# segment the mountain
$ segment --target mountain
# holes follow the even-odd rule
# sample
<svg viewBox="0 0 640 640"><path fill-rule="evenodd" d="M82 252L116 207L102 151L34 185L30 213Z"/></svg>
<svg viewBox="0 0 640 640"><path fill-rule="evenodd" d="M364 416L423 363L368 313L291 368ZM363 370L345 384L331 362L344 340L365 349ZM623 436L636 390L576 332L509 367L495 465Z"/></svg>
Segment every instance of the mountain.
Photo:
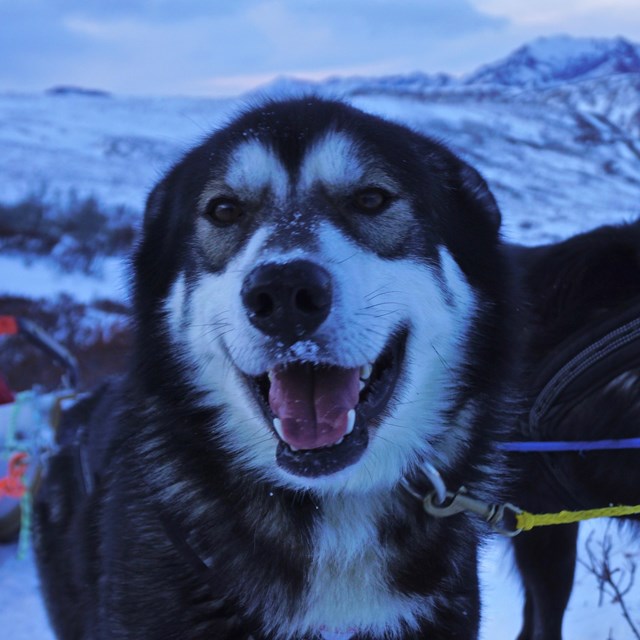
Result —
<svg viewBox="0 0 640 640"><path fill-rule="evenodd" d="M521 47L505 58L479 68L475 71L459 78L444 73L430 74L419 72L376 77L338 77L318 82L281 77L257 90L258 94L271 94L306 89L346 93L385 92L422 94L440 90L458 91L462 89L476 90L476 94L484 92L490 87L498 87L505 91L512 88L517 90L539 88L546 88L595 79L600 80L627 74L640 74L640 45L620 37L611 39L601 38L583 38L564 35L556 35L537 39Z"/></svg>
<svg viewBox="0 0 640 640"><path fill-rule="evenodd" d="M498 90L515 102L533 102L571 110L583 116L584 135L596 138L620 139L628 135L632 140L633 153L637 153L636 139L640 136L640 46L622 38L609 39L575 38L566 35L539 39L522 47L503 60L481 68L464 79L464 85L476 91Z"/></svg>
<svg viewBox="0 0 640 640"><path fill-rule="evenodd" d="M317 93L330 97L339 97L369 94L413 95L424 95L440 89L448 90L458 85L458 80L452 76L444 73L430 74L417 71L413 73L366 77L362 76L332 77L322 81L315 81L282 76L248 93L248 97L253 100L262 97L293 97L303 95L307 93Z"/></svg>
<svg viewBox="0 0 640 640"><path fill-rule="evenodd" d="M495 84L510 87L539 87L622 74L640 74L640 46L632 43L621 37L613 39L575 38L567 36L555 36L538 39L518 49L505 59L482 67L465 78L465 84Z"/></svg>
<svg viewBox="0 0 640 640"><path fill-rule="evenodd" d="M590 130L584 135L600 137L640 136L640 46L625 39L579 38L562 35L538 39L518 49L505 58L484 66L460 79L446 74L428 74L417 72L410 74L365 78L357 77L335 78L319 83L282 78L260 89L258 94L275 95L299 94L301 90L314 91L330 95L351 97L382 94L397 97L412 97L431 102L465 100L470 104L486 102L537 103L571 110L584 115L583 125Z"/></svg>

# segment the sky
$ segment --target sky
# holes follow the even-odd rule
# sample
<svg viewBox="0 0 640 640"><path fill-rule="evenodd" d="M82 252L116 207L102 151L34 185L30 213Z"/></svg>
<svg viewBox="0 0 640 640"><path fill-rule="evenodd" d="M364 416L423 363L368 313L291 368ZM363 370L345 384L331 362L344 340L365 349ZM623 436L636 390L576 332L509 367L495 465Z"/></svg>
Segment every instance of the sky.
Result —
<svg viewBox="0 0 640 640"><path fill-rule="evenodd" d="M235 95L283 75L318 80L333 76L380 75L414 72L463 74L502 57L533 38L563 33L576 36L603 37L621 36L640 43L640 0L82 0L0 0L0 91L34 92L61 85L73 85L130 95L165 95L210 96Z"/></svg>

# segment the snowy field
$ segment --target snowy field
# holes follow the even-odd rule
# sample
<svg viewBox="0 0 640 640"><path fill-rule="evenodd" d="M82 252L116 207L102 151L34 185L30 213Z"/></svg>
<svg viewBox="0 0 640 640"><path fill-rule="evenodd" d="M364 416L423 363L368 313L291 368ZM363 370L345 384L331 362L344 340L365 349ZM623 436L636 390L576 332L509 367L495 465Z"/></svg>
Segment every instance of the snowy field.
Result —
<svg viewBox="0 0 640 640"><path fill-rule="evenodd" d="M0 621L1 637L13 640L55 640L48 626L43 604L38 594L38 582L32 557L23 560L17 559L17 549L15 545L0 546ZM489 545L484 554L481 573L483 586L484 616L481 635L481 640L515 640L521 622L522 595L509 550L506 543L500 540ZM600 606L596 578L579 565L577 571L576 581L565 619L563 631L566 640L629 640L632 636L630 629L622 617L619 606L607 598ZM640 623L640 584L626 596L636 620ZM583 548L588 532L595 531L597 535L603 535L604 526L582 526L579 548ZM619 554L624 545L618 544ZM622 542L630 543L628 539Z"/></svg>
<svg viewBox="0 0 640 640"><path fill-rule="evenodd" d="M640 214L640 110L633 120L629 105L640 104L640 73L630 76L592 77L535 91L505 87L486 90L463 85L409 92L381 84L376 92L374 79L329 88L364 109L401 121L444 141L484 173L503 211L505 237L510 241L533 244L555 241L602 224L633 219ZM0 203L16 201L41 187L51 197L63 196L71 190L82 195L94 195L105 205L125 205L141 213L146 193L171 162L239 108L235 101L212 100L0 94ZM106 259L101 276L57 272L45 258L0 255L0 294L52 299L64 293L83 303L96 299L126 300L127 268L119 261ZM38 593L33 559L18 560L16 546L0 546L0 640L53 640ZM507 544L496 540L487 547L482 563L484 613L482 640L514 640L521 621L522 596ZM633 637L616 603L605 597L601 605L595 578L580 565L565 623L565 640L628 640ZM638 553L638 543L613 531L617 556L623 563L626 552ZM640 580L625 597L636 622L640 623ZM589 530L602 537L605 526L600 523L581 531L580 552Z"/></svg>

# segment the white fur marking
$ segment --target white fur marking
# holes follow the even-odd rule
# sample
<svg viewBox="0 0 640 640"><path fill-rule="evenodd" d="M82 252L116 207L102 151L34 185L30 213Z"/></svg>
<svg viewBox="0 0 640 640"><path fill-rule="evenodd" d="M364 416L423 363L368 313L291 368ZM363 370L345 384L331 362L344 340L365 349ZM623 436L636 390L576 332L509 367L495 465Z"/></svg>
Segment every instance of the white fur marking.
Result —
<svg viewBox="0 0 640 640"><path fill-rule="evenodd" d="M269 188L276 200L282 201L286 196L289 188L289 178L285 169L272 150L256 140L250 140L240 145L233 154L226 176L226 183L237 193L249 193L259 197L264 188Z"/></svg>
<svg viewBox="0 0 640 640"><path fill-rule="evenodd" d="M174 283L164 304L164 308L170 337L177 344L181 343L180 336L183 322L186 311L186 301L185 292L186 288L184 275L182 273Z"/></svg>
<svg viewBox="0 0 640 640"><path fill-rule="evenodd" d="M319 181L332 191L346 190L371 185L376 185L394 192L399 189L394 181L359 148L358 143L345 133L332 131L328 133L313 145L306 155L302 164L298 185L299 189L303 192L312 188Z"/></svg>
<svg viewBox="0 0 640 640"><path fill-rule="evenodd" d="M319 181L334 188L343 185L349 186L361 181L365 172L365 166L359 156L357 147L353 140L345 134L335 132L331 132L319 140L309 151L305 157L300 173L298 185L301 190L309 190L315 182Z"/></svg>
<svg viewBox="0 0 640 640"><path fill-rule="evenodd" d="M414 629L418 627L420 616L430 615L429 598L395 595L385 580L389 573L387 565L388 558L378 540L377 524L387 512L386 500L371 495L363 496L335 496L324 502L322 519L318 523L314 537L316 541L304 611L294 623L301 634L324 631L328 634L369 633L390 638L400 633L402 622Z"/></svg>

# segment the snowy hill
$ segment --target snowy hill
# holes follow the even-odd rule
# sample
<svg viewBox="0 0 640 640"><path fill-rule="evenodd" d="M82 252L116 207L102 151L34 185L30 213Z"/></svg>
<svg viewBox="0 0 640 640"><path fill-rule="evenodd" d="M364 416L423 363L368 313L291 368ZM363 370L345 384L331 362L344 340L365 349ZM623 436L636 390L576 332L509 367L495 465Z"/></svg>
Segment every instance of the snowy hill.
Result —
<svg viewBox="0 0 640 640"><path fill-rule="evenodd" d="M599 135L627 135L636 138L640 137L640 45L629 42L623 38L607 39L573 38L566 35L539 39L520 48L503 60L484 66L462 80L469 89L500 92L514 102L538 103L559 108L565 108L587 116Z"/></svg>
<svg viewBox="0 0 640 640"><path fill-rule="evenodd" d="M617 74L640 73L640 47L623 38L609 39L574 38L567 36L556 36L539 39L518 49L505 59L480 68L465 79L468 84L486 83L520 87L536 87L603 77Z"/></svg>

